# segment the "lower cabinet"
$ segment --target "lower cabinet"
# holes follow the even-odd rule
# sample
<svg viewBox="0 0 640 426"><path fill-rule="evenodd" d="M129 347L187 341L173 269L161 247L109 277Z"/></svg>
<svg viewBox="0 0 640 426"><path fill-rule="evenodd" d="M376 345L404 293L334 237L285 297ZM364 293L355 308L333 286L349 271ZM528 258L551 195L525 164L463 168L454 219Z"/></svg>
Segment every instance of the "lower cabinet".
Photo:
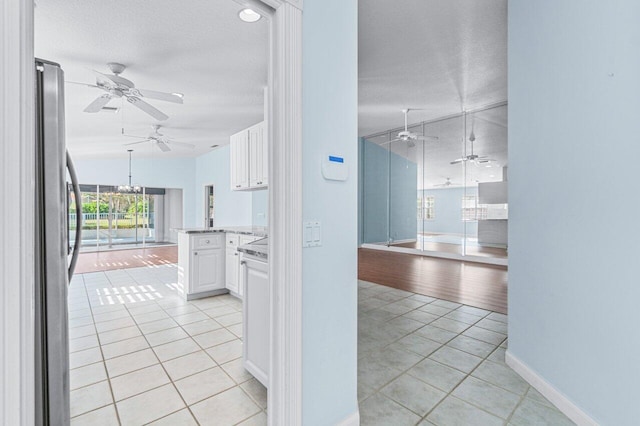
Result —
<svg viewBox="0 0 640 426"><path fill-rule="evenodd" d="M241 290L239 286L239 254L236 248L231 248L227 247L226 252L226 288L231 292L240 295Z"/></svg>
<svg viewBox="0 0 640 426"><path fill-rule="evenodd" d="M268 265L267 260L243 254L241 272L244 277L243 316L243 362L245 369L266 387L268 387L269 366L270 358L269 350L270 340L270 315Z"/></svg>
<svg viewBox="0 0 640 426"><path fill-rule="evenodd" d="M226 267L226 276L225 280L226 288L234 295L241 298L243 297L244 286L243 285L244 277L240 272L240 254L236 247L247 244L261 238L253 235L242 235L231 233L226 233L226 257L225 261Z"/></svg>
<svg viewBox="0 0 640 426"><path fill-rule="evenodd" d="M178 282L184 290L185 295L188 300L222 293L226 292L225 281L225 246L223 233L179 233L178 240Z"/></svg>
<svg viewBox="0 0 640 426"><path fill-rule="evenodd" d="M193 251L193 261L192 270L193 274L190 289L192 293L198 293L225 288L224 278L225 276L224 272L225 268L220 266L224 265L224 251L219 248L217 249L205 249Z"/></svg>

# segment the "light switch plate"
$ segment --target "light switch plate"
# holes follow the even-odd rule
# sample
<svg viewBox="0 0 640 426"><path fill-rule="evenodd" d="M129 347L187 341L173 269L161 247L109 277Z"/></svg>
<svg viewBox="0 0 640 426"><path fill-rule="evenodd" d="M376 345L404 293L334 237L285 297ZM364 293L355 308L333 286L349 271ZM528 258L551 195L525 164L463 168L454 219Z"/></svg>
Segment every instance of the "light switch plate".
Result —
<svg viewBox="0 0 640 426"><path fill-rule="evenodd" d="M315 221L308 221L304 222L303 227L303 247L314 247L321 246L321 225L320 221L313 220Z"/></svg>

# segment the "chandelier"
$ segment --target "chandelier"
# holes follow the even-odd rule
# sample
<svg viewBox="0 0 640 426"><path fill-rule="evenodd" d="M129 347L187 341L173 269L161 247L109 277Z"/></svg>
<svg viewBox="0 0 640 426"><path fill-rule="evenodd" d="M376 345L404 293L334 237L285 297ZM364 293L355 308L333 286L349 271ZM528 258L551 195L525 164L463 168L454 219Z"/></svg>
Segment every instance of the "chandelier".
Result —
<svg viewBox="0 0 640 426"><path fill-rule="evenodd" d="M141 192L141 186L139 185L132 185L131 174L131 156L133 151L134 150L131 149L127 150L129 154L129 167L128 184L126 185L119 185L117 188L118 192L125 193L137 193Z"/></svg>

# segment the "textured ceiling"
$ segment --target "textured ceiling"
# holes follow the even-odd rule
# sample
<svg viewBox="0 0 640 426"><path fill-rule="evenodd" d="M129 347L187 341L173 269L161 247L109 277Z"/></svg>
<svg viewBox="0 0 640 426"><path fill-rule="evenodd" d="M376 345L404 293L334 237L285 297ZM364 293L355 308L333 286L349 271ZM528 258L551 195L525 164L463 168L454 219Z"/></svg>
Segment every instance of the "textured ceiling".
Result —
<svg viewBox="0 0 640 426"><path fill-rule="evenodd" d="M364 0L359 2L359 134L363 136L402 125L403 119L400 110L407 108L422 108L426 110L412 112L411 121L415 123L507 100L507 0L404 0L400 2L385 0Z"/></svg>
<svg viewBox="0 0 640 426"><path fill-rule="evenodd" d="M401 127L405 121L401 110L407 108L422 109L409 112L409 123L418 123L507 101L507 0L405 0L401 2L382 0L367 0L359 2L359 135L364 136ZM466 137L461 116L435 122L426 127L425 134L439 137L437 141L420 142L413 148L402 142L391 144L392 151L417 163L419 170L419 188L431 188L446 181L447 176L456 184L476 185L476 181L486 182L502 180L501 168L507 165L507 108L503 106L468 115ZM474 149L476 154L488 156L496 161L479 167L471 163L451 165L451 161L470 153L469 138L472 124L476 138ZM378 144L388 140L388 135L370 139ZM421 126L410 129L418 133L422 132Z"/></svg>
<svg viewBox="0 0 640 426"><path fill-rule="evenodd" d="M123 157L127 155L125 144L136 140L121 137L121 127L129 134L148 136L154 123L162 124L161 133L174 141L196 144L195 150L176 147L171 152L163 153L149 143L135 145L137 157L193 157L209 151L211 145L228 143L230 135L261 120L263 115L263 89L267 83L268 39L268 23L264 18L253 24L243 23L237 16L240 6L231 0L192 0L185 2L163 0L147 1L113 0L38 0L35 12L35 49L37 57L60 63L67 81L96 83L92 68L108 74L107 62L120 62L128 67L121 76L134 82L139 88L184 94L184 105L149 100L150 104L169 115L169 120L159 122L126 102L118 114L103 112L94 114L84 113L83 109L103 91L74 84L65 84L67 146L75 158ZM121 106L121 100L112 100L109 106Z"/></svg>

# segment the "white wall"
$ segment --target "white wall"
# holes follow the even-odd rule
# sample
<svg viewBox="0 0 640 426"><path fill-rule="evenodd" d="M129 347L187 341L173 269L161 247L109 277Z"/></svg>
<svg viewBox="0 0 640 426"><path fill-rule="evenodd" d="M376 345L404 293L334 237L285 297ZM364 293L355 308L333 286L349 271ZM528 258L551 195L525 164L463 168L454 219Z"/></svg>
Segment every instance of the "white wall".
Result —
<svg viewBox="0 0 640 426"><path fill-rule="evenodd" d="M547 381L601 425L637 425L639 417L640 349L638 310L640 295L640 275L637 266L640 253L634 228L640 206L635 183L638 177L640 102L640 2L633 0L591 1L520 0L509 2L509 352Z"/></svg>
<svg viewBox="0 0 640 426"><path fill-rule="evenodd" d="M201 224L196 222L195 210L193 207L196 195L194 185L196 173L195 168L195 160L191 158L169 158L137 159L134 152L132 162L132 183L150 187L183 189L183 213L184 227L193 227ZM74 161L79 181L83 184L117 185L127 183L128 179L128 158L120 159L79 159Z"/></svg>
<svg viewBox="0 0 640 426"><path fill-rule="evenodd" d="M305 0L303 16L303 201L303 220L319 219L322 224L322 246L303 249L303 308L303 376L302 380L303 410L303 424L307 426L336 424L357 410L357 176L358 169L357 106L357 2L340 0ZM320 166L322 157L329 154L343 155L351 173L346 183L323 180Z"/></svg>

